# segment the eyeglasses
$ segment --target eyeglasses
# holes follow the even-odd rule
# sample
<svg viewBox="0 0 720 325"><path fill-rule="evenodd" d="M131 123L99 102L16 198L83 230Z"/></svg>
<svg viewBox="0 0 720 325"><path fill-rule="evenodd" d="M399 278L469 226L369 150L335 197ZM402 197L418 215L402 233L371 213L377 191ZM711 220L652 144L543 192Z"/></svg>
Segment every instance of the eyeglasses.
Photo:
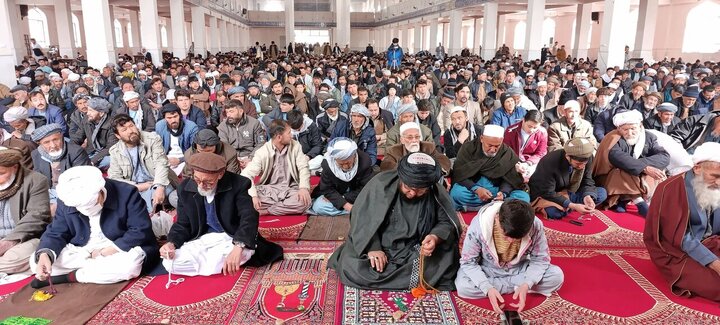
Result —
<svg viewBox="0 0 720 325"><path fill-rule="evenodd" d="M217 179L213 180L207 180L199 179L198 177L194 176L193 175L193 180L199 185L200 185L204 187L211 187L216 185L218 181Z"/></svg>
<svg viewBox="0 0 720 325"><path fill-rule="evenodd" d="M404 139L409 140L421 140L421 137L419 136L403 136Z"/></svg>

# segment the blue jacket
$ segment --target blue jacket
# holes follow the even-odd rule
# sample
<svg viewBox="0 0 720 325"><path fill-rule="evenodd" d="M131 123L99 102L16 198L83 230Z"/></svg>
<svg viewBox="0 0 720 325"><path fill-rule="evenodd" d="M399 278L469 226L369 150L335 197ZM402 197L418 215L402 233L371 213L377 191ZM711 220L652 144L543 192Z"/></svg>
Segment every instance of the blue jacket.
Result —
<svg viewBox="0 0 720 325"><path fill-rule="evenodd" d="M352 105L351 104L351 103L353 99L349 92L347 92L344 96L341 105L340 110L345 113L349 115L349 111Z"/></svg>
<svg viewBox="0 0 720 325"><path fill-rule="evenodd" d="M360 138L356 140L357 145L359 150L367 153L371 161L371 165L375 165L377 161L377 143L375 131L372 123L366 123L365 127L362 131ZM329 141L336 137L344 137L351 138L350 133L352 130L350 119L338 120L336 127L331 135Z"/></svg>
<svg viewBox="0 0 720 325"><path fill-rule="evenodd" d="M67 135L68 130L66 121L62 115L62 111L59 107L52 105L48 104L44 114L35 108L30 108L28 111L28 116L31 117L36 116L40 116L45 118L46 122L45 124L58 123L62 128L63 134ZM36 123L36 128L41 126Z"/></svg>
<svg viewBox="0 0 720 325"><path fill-rule="evenodd" d="M401 64L404 55L402 47L396 44L391 44L387 51L386 57L387 57L388 66L394 69L397 69Z"/></svg>
<svg viewBox="0 0 720 325"><path fill-rule="evenodd" d="M512 114L508 115L502 107L496 110L493 114L490 124L497 125L501 126L506 129L512 125L523 120L527 112L525 108L519 106L514 109Z"/></svg>
<svg viewBox="0 0 720 325"><path fill-rule="evenodd" d="M685 252L694 260L700 264L706 266L718 258L715 254L706 247L702 242L707 227L711 227L712 230L711 235L716 235L720 234L720 209L717 209L713 212L714 216L712 225L707 225L708 219L704 211L698 206L696 198L692 191L693 185L692 181L695 176L694 171L688 171L685 175L685 185L687 189L687 198L690 211L689 215L688 228L683 238L681 248Z"/></svg>
<svg viewBox="0 0 720 325"><path fill-rule="evenodd" d="M605 136L616 128L613 122L613 118L616 113L621 107L615 106L607 108L601 112L596 118L593 127L593 133L599 144Z"/></svg>
<svg viewBox="0 0 720 325"><path fill-rule="evenodd" d="M179 144L183 152L191 148L195 137L199 130L198 126L190 120L184 120L183 132L179 138ZM163 119L157 122L155 132L162 138L163 144L164 149L166 154L170 151L170 140L171 134L166 121Z"/></svg>
<svg viewBox="0 0 720 325"><path fill-rule="evenodd" d="M205 115L202 110L194 105L192 105L189 112L188 116L182 116L186 122L189 121L193 122L197 127L199 132L207 127L207 120Z"/></svg>
<svg viewBox="0 0 720 325"><path fill-rule="evenodd" d="M135 186L118 181L106 179L105 187L108 199L105 201L100 219L100 224L103 234L122 250L127 251L136 246L140 246L147 255L142 269L146 271L151 270L159 260L159 251L158 246L147 211L147 207ZM52 250L57 257L67 244L82 246L87 244L90 238L90 230L89 217L83 215L75 208L66 206L62 201L58 199L56 214L41 237L38 251L45 250Z"/></svg>

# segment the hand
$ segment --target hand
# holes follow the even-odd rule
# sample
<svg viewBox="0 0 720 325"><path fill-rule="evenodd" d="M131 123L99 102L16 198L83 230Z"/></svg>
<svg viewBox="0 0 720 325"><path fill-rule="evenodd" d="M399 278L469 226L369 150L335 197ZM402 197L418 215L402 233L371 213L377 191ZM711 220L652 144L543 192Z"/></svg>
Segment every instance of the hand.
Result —
<svg viewBox="0 0 720 325"><path fill-rule="evenodd" d="M660 180L665 178L665 173L662 171L656 168L651 166L647 166L643 171L645 174L657 180Z"/></svg>
<svg viewBox="0 0 720 325"><path fill-rule="evenodd" d="M45 281L51 274L52 264L49 257L47 253L40 254L36 267L35 274L36 278L41 281Z"/></svg>
<svg viewBox="0 0 720 325"><path fill-rule="evenodd" d="M0 240L0 256L2 256L11 248L16 245L19 242L7 240Z"/></svg>
<svg viewBox="0 0 720 325"><path fill-rule="evenodd" d="M504 201L505 196L503 192L499 191L494 199L494 201Z"/></svg>
<svg viewBox="0 0 720 325"><path fill-rule="evenodd" d="M716 259L708 265L709 268L713 270L720 275L720 259Z"/></svg>
<svg viewBox="0 0 720 325"><path fill-rule="evenodd" d="M479 188L475 190L476 195L480 198L481 201L486 201L492 198L492 195L490 191L482 187L479 187Z"/></svg>
<svg viewBox="0 0 720 325"><path fill-rule="evenodd" d="M596 208L595 203L592 197L588 195L584 197L583 201L586 207L593 210Z"/></svg>
<svg viewBox="0 0 720 325"><path fill-rule="evenodd" d="M261 207L261 202L259 198L259 197L255 196L257 197L252 197L253 205L256 211L260 211Z"/></svg>
<svg viewBox="0 0 720 325"><path fill-rule="evenodd" d="M308 205L311 203L311 199L310 194L308 189L302 188L298 190L298 197L299 201L303 203L304 205Z"/></svg>
<svg viewBox="0 0 720 325"><path fill-rule="evenodd" d="M520 163L517 163L515 167L516 167L516 171L521 174L523 174L527 171L528 165L524 163L518 162Z"/></svg>
<svg viewBox="0 0 720 325"><path fill-rule="evenodd" d="M148 190L152 185L152 182L143 182L145 183L140 183L136 184L136 188L137 188L139 192L143 192Z"/></svg>
<svg viewBox="0 0 720 325"><path fill-rule="evenodd" d="M161 205L164 203L165 197L165 187L163 186L158 186L155 190L152 197L152 202L153 206Z"/></svg>
<svg viewBox="0 0 720 325"><path fill-rule="evenodd" d="M466 128L462 130L458 136L458 140L460 143L464 143L467 138L469 137L469 133L467 129Z"/></svg>
<svg viewBox="0 0 720 325"><path fill-rule="evenodd" d="M235 245L232 250L225 260L222 272L223 272L223 275L234 275L240 270L243 248L239 246Z"/></svg>
<svg viewBox="0 0 720 325"><path fill-rule="evenodd" d="M503 313L502 308L504 308L504 300L500 293L494 288L490 288L487 294L487 296L489 299L494 311L498 313Z"/></svg>
<svg viewBox="0 0 720 325"><path fill-rule="evenodd" d="M111 246L110 246L103 248L94 250L91 254L91 258L96 258L102 256L110 256L118 252L118 250Z"/></svg>
<svg viewBox="0 0 720 325"><path fill-rule="evenodd" d="M168 160L171 167L173 168L177 167L180 163L180 162L179 158L174 158L168 157Z"/></svg>
<svg viewBox="0 0 720 325"><path fill-rule="evenodd" d="M570 209L578 212L583 214L588 213L592 213L594 209L590 209L590 208L583 204L580 204L572 203L567 207Z"/></svg>
<svg viewBox="0 0 720 325"><path fill-rule="evenodd" d="M21 139L23 135L20 131L14 130L16 131L13 131L11 135L16 138Z"/></svg>
<svg viewBox="0 0 720 325"><path fill-rule="evenodd" d="M382 251L372 251L368 252L368 257L370 261L372 267L378 272L383 272L384 268L387 264L387 258L384 252Z"/></svg>
<svg viewBox="0 0 720 325"><path fill-rule="evenodd" d="M436 235L432 234L428 234L425 238L422 243L422 245L420 253L424 256L431 256L436 246L439 241L439 239Z"/></svg>
<svg viewBox="0 0 720 325"><path fill-rule="evenodd" d="M246 158L238 158L238 162L241 169L245 169L247 166L249 162L250 161Z"/></svg>
<svg viewBox="0 0 720 325"><path fill-rule="evenodd" d="M518 287L515 291L513 296L513 300L518 300L518 303L514 304L509 304L513 307L517 308L517 312L519 313L520 312L524 309L526 300L527 293L529 289L529 285L525 283Z"/></svg>
<svg viewBox="0 0 720 325"><path fill-rule="evenodd" d="M353 206L354 205L348 202L344 204L343 209L346 211L350 212Z"/></svg>
<svg viewBox="0 0 720 325"><path fill-rule="evenodd" d="M168 242L162 246L159 251L160 253L161 258L166 258L171 260L174 259L175 255L175 250L176 250L175 246L172 242Z"/></svg>

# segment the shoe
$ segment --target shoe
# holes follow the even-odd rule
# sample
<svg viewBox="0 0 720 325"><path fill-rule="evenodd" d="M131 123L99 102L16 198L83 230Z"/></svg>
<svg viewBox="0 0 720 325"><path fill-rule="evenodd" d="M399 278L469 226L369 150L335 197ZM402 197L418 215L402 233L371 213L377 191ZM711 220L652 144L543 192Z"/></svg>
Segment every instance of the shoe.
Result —
<svg viewBox="0 0 720 325"><path fill-rule="evenodd" d="M613 209L614 211L619 213L623 213L627 212L626 207L626 206L628 202L618 202L614 209Z"/></svg>
<svg viewBox="0 0 720 325"><path fill-rule="evenodd" d="M647 215L649 211L649 205L648 203L643 201L644 202L640 202L635 206L638 208L638 212L643 218L647 217Z"/></svg>

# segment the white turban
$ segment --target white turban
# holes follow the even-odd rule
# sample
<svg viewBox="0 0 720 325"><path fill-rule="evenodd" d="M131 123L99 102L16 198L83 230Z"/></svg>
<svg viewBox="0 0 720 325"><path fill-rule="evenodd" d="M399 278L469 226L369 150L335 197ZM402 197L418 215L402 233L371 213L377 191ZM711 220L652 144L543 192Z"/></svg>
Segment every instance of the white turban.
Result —
<svg viewBox="0 0 720 325"><path fill-rule="evenodd" d="M642 115L639 111L635 110L631 110L616 114L613 118L613 124L617 127L627 124L638 124L642 123L643 119Z"/></svg>
<svg viewBox="0 0 720 325"><path fill-rule="evenodd" d="M449 114L453 114L453 113L461 111L466 112L468 111L463 107L461 106L454 106L449 112Z"/></svg>
<svg viewBox="0 0 720 325"><path fill-rule="evenodd" d="M402 114L410 112L413 113L417 113L418 109L415 103L411 102L412 103L404 104L400 105L397 110L397 114L398 118Z"/></svg>
<svg viewBox="0 0 720 325"><path fill-rule="evenodd" d="M92 166L78 166L68 169L59 176L58 182L56 189L58 198L66 205L72 207L85 206L94 204L98 200L98 195L105 186L105 181L100 170L96 167Z"/></svg>
<svg viewBox="0 0 720 325"><path fill-rule="evenodd" d="M715 162L720 163L720 143L714 142L706 142L696 148L693 155L693 163L696 164L703 162Z"/></svg>
<svg viewBox="0 0 720 325"><path fill-rule="evenodd" d="M415 122L406 122L400 126L400 135L402 136L406 130L415 129L419 131L417 132L421 132L421 130L419 124Z"/></svg>
<svg viewBox="0 0 720 325"><path fill-rule="evenodd" d="M326 152L326 158L331 159L343 160L347 159L351 157L356 153L358 148L356 143L352 140L348 138L344 137L337 137L330 141L328 148ZM329 164L332 161L328 161Z"/></svg>
<svg viewBox="0 0 720 325"><path fill-rule="evenodd" d="M68 77L68 80L72 82L78 81L80 79L80 75L75 73L71 73Z"/></svg>
<svg viewBox="0 0 720 325"><path fill-rule="evenodd" d="M134 99L138 99L140 96L137 92L133 91L128 91L130 92L125 92L122 97L123 101L127 102Z"/></svg>
<svg viewBox="0 0 720 325"><path fill-rule="evenodd" d="M491 137L496 138L504 138L505 129L501 126L495 125L488 124L490 125L485 125L483 131L483 136Z"/></svg>
<svg viewBox="0 0 720 325"><path fill-rule="evenodd" d="M32 81L33 80L29 77L25 76L19 78L19 83L22 85L30 85Z"/></svg>
<svg viewBox="0 0 720 325"><path fill-rule="evenodd" d="M564 108L566 110L572 108L576 108L579 112L580 108L580 104L578 101L574 100L570 100L565 103Z"/></svg>
<svg viewBox="0 0 720 325"><path fill-rule="evenodd" d="M17 106L13 107L10 107L3 115L4 120L9 123L21 120L27 119L29 116L27 109L21 106Z"/></svg>
<svg viewBox="0 0 720 325"><path fill-rule="evenodd" d="M545 81L539 81L541 82L537 82L537 87L546 86L547 86L547 82Z"/></svg>

